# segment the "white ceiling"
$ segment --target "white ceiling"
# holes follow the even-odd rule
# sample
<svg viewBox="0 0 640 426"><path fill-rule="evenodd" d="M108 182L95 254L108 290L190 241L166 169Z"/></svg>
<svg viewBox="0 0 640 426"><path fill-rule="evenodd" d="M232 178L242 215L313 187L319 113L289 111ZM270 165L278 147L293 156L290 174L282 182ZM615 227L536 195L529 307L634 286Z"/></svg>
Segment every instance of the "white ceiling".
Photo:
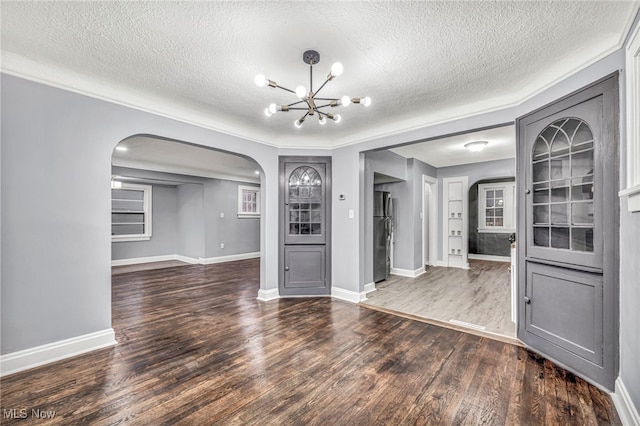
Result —
<svg viewBox="0 0 640 426"><path fill-rule="evenodd" d="M640 3L636 2L583 1L417 2L130 2L1 2L2 71L38 80L277 146L330 148L507 105L513 105L620 47ZM322 94L329 97L369 95L374 101L368 109L356 104L342 110L343 122L323 125L308 120L301 130L292 126L298 112L280 113L268 119L262 112L270 102L293 103L293 95L269 88L257 88L252 79L259 72L289 88L308 83L308 66L301 61L303 51L316 48L321 54L320 64L315 68L316 82L326 75L333 61L342 61L345 73L328 84Z"/></svg>
<svg viewBox="0 0 640 426"><path fill-rule="evenodd" d="M258 169L254 162L240 156L184 143L174 141L142 136L136 136L126 139L117 145L121 148L126 148L126 151L114 150L112 157L112 165L117 166L194 176L259 183L260 175L256 173Z"/></svg>
<svg viewBox="0 0 640 426"><path fill-rule="evenodd" d="M408 145L391 149L391 151L406 158L415 158L436 168L504 159L515 158L516 154L515 143L515 125L501 127L485 130ZM471 152L463 146L472 141L487 141L488 143L481 152Z"/></svg>

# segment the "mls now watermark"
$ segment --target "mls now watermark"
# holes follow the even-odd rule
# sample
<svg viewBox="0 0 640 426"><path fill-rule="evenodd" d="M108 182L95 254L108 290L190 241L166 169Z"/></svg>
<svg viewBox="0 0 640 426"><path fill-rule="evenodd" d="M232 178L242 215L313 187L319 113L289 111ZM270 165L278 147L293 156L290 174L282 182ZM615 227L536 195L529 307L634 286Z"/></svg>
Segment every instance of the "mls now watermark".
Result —
<svg viewBox="0 0 640 426"><path fill-rule="evenodd" d="M56 415L56 411L52 410L46 410L38 408L27 409L25 408L12 408L10 409L3 409L3 418L8 419L26 419L30 418L41 419L53 419Z"/></svg>

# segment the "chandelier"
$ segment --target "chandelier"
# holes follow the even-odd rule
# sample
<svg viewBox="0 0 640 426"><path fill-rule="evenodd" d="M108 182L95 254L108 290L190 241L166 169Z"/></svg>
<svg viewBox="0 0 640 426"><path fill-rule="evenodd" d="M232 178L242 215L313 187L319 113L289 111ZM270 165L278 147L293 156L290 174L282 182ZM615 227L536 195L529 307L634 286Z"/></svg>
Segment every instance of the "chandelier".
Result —
<svg viewBox="0 0 640 426"><path fill-rule="evenodd" d="M343 67L341 63L337 62L332 65L330 72L323 83L318 89L314 91L313 86L313 66L320 62L320 56L318 52L313 50L304 51L303 57L303 61L310 66L309 83L309 87L308 91L303 85L296 87L295 91L282 86L260 74L256 75L255 80L256 85L260 87L268 86L274 88L278 88L294 94L301 100L285 105L278 105L274 103L270 104L264 111L266 116L270 116L278 112L285 112L297 110L306 112L301 118L297 119L294 123L297 128L302 127L302 123L308 118L317 114L320 125L324 125L328 119L332 120L337 123L341 121L341 116L320 110L324 108L331 108L339 106L348 107L351 103L367 106L371 105L371 99L367 97L358 98L354 97L344 96L340 98L322 98L317 96L328 82L341 75L343 71Z"/></svg>

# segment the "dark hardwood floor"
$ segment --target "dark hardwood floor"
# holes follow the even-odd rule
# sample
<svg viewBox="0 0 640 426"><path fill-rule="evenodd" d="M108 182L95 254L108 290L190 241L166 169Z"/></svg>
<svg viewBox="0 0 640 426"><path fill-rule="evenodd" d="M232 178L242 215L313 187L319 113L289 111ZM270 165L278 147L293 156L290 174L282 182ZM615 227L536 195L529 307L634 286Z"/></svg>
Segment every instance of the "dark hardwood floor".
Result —
<svg viewBox="0 0 640 426"><path fill-rule="evenodd" d="M387 314L330 298L257 301L258 260L251 260L204 266L194 265L113 275L113 324L119 345L3 378L1 382L2 424L185 424L247 425L251 424L334 425L407 424L580 425L620 423L609 396L580 379L519 347ZM53 420L7 418L10 409L56 411Z"/></svg>

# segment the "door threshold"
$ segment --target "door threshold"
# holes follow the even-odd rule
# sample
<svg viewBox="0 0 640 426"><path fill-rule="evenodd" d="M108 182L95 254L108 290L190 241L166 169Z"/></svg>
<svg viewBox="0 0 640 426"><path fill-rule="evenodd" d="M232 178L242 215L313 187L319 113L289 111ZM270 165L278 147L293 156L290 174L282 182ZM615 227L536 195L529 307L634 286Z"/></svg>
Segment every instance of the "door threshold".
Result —
<svg viewBox="0 0 640 426"><path fill-rule="evenodd" d="M389 309L379 307L366 304L358 303L359 306L369 309L424 323L438 326L478 336L483 337L517 346L526 348L526 346L523 342L516 338L484 330L478 329L477 326L473 327L464 325L465 323L461 321L449 322L426 317L419 316Z"/></svg>

